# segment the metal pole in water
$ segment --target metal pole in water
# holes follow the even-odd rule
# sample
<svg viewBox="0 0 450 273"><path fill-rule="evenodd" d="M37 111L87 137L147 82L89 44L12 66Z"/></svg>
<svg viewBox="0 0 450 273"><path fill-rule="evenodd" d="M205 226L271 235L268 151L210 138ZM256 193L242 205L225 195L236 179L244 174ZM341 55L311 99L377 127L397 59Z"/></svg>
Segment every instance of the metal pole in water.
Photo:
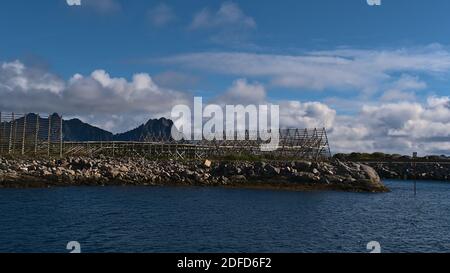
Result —
<svg viewBox="0 0 450 273"><path fill-rule="evenodd" d="M416 152L414 152L413 155L413 171L414 187L414 194L416 197L417 193L417 184L416 167L416 161L418 153Z"/></svg>

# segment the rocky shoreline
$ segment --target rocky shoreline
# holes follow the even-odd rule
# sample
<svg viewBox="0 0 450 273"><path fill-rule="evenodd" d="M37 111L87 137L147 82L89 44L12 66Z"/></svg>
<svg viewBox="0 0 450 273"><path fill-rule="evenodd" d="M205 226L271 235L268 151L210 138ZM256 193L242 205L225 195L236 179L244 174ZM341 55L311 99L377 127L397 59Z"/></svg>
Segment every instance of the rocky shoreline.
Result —
<svg viewBox="0 0 450 273"><path fill-rule="evenodd" d="M383 179L404 179L429 180L450 181L450 162L420 162L415 164L415 166L411 163L394 162L382 163L372 163L364 163L374 168Z"/></svg>
<svg viewBox="0 0 450 273"><path fill-rule="evenodd" d="M173 160L161 161L155 161L139 158L94 158L76 157L59 160L37 159L23 159L17 158L9 159L0 157L0 187L9 188L72 186L97 186L120 185L149 186L213 186L293 190L337 190L359 192L385 192L389 190L382 184L379 176L374 169L366 165L348 162L344 163L338 160L317 163L304 161L288 162L274 162L208 161L177 161Z"/></svg>

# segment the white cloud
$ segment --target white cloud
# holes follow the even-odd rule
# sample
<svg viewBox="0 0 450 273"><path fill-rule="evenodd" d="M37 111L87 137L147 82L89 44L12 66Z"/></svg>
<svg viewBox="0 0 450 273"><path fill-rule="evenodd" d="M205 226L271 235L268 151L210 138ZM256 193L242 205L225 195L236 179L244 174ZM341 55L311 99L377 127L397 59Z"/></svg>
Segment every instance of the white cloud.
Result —
<svg viewBox="0 0 450 273"><path fill-rule="evenodd" d="M402 91L421 88L423 84L420 79L409 76L397 76L401 74L407 75L410 73L434 75L442 73L448 73L450 69L450 53L441 47L434 45L422 48L394 50L357 50L353 49L341 50L308 52L301 55L282 55L226 52L212 53L194 53L169 57L164 59L165 63L184 65L182 66L218 73L235 75L241 77L267 77L273 85L296 89L319 90L355 90L370 94L384 90L395 83L402 87ZM412 83L417 85L407 86Z"/></svg>
<svg viewBox="0 0 450 273"><path fill-rule="evenodd" d="M225 103L240 104L253 104L272 103L280 105L280 122L283 127L309 128L314 127L327 127L333 152L396 152L406 154L417 151L423 154L450 154L450 98L446 96L431 96L424 102L389 102L378 104L362 104L357 115L350 116L338 114L335 109L322 102L316 102L289 100L270 100L267 96L265 87L260 83L238 78L217 100ZM147 73L136 74L130 79L113 77L103 70L96 70L89 75L76 74L66 81L47 71L26 66L20 61L0 63L0 96L7 99L0 100L0 109L6 111L50 113L59 112L66 116L77 116L100 127L116 132L128 129L145 121L151 117L168 117L172 106L176 104L192 104L192 96L186 93L164 88L155 83ZM408 75L397 81L397 86L407 86L420 89L424 85L407 83Z"/></svg>
<svg viewBox="0 0 450 273"><path fill-rule="evenodd" d="M224 2L217 11L206 8L198 12L194 17L188 28L190 31L202 31L208 34L208 41L214 44L224 45L235 48L252 48L257 47L249 41L257 27L256 21L250 16L246 15L236 3L232 2Z"/></svg>
<svg viewBox="0 0 450 273"><path fill-rule="evenodd" d="M249 83L246 79L235 80L232 85L217 101L234 104L278 104L280 108L280 125L285 128L320 128L324 127L328 129L333 152L379 152L409 154L416 150L423 155L428 154L450 154L450 97L429 97L425 103L402 101L377 104L366 104L362 102L356 115L342 115L328 105L322 102L290 100L271 100L267 98L265 87L259 83ZM418 82L414 83L406 81L414 79L408 76L404 76L396 83L396 87L405 86L419 89L424 86Z"/></svg>
<svg viewBox="0 0 450 273"><path fill-rule="evenodd" d="M256 22L252 17L245 15L238 5L232 2L224 2L216 13L207 8L204 9L196 14L190 26L191 29L199 29L223 27L227 27L231 26L243 28L256 28Z"/></svg>
<svg viewBox="0 0 450 273"><path fill-rule="evenodd" d="M224 104L278 104L280 108L280 125L285 128L320 128L324 127L328 129L333 152L380 152L409 154L416 150L423 155L428 154L450 154L450 97L429 97L425 103L403 101L368 104L360 101L358 112L354 115L346 115L338 114L336 110L322 102L290 100L270 100L267 96L265 88L261 83L250 83L243 78L235 81L229 89L216 100ZM419 82L414 82L413 77L403 76L394 85L398 87L406 87L419 89L425 87Z"/></svg>
<svg viewBox="0 0 450 273"><path fill-rule="evenodd" d="M397 82L396 81L393 87L394 89L403 90L421 90L427 88L427 84L419 79L420 78L412 76L405 74L403 74Z"/></svg>
<svg viewBox="0 0 450 273"><path fill-rule="evenodd" d="M280 122L281 126L288 128L329 128L333 126L336 116L336 111L332 109L328 106L322 103L318 102L305 102L303 103L299 101L281 101L277 102L280 106Z"/></svg>
<svg viewBox="0 0 450 273"><path fill-rule="evenodd" d="M258 83L250 83L245 79L239 79L234 81L232 85L223 95L219 96L216 100L221 104L239 104L243 105L254 104L258 105L266 102L266 91L264 86Z"/></svg>
<svg viewBox="0 0 450 273"><path fill-rule="evenodd" d="M70 6L81 6L81 0L66 0L66 3Z"/></svg>
<svg viewBox="0 0 450 273"><path fill-rule="evenodd" d="M358 115L343 117L339 115L331 128L330 138L334 147L335 151L351 152L354 151L372 152L379 151L390 153L396 152L404 154L410 154L414 151L418 151L422 154L450 154L450 106L448 97L430 97L426 103L400 102L383 104L376 106L364 106Z"/></svg>
<svg viewBox="0 0 450 273"><path fill-rule="evenodd" d="M149 75L144 73L134 75L130 81L124 78L111 77L105 70L97 70L86 76L76 74L70 79L66 81L49 72L27 67L19 61L4 63L0 66L0 96L9 98L5 100L0 100L0 107L3 111L36 112L48 113L59 112L69 116L76 115L81 115L89 121L128 121L114 126L109 123L108 127L118 131L131 127L135 125L135 117L143 118L142 122L151 117L168 116L173 105L181 103L191 103L190 97L186 93L163 88L157 85ZM111 116L117 116L115 120L111 120ZM121 128L125 123L127 128Z"/></svg>
<svg viewBox="0 0 450 273"><path fill-rule="evenodd" d="M161 27L166 25L172 22L176 19L176 16L172 8L166 4L162 3L148 11L148 17L153 26L160 27Z"/></svg>
<svg viewBox="0 0 450 273"><path fill-rule="evenodd" d="M0 83L3 88L2 89L14 96L14 91L19 91L24 94L26 94L33 90L37 92L48 92L56 95L60 94L65 87L65 83L53 74L37 69L29 69L25 67L25 65L18 61L7 63L2 63L0 71Z"/></svg>
<svg viewBox="0 0 450 273"><path fill-rule="evenodd" d="M417 99L415 93L413 92L409 92L396 89L392 89L385 91L381 98L381 101L387 102L398 101L414 101Z"/></svg>
<svg viewBox="0 0 450 273"><path fill-rule="evenodd" d="M381 98L382 101L415 101L416 99L415 91L423 90L427 88L427 84L419 79L418 77L414 77L406 74L404 74L395 82L391 85L387 91L385 91Z"/></svg>

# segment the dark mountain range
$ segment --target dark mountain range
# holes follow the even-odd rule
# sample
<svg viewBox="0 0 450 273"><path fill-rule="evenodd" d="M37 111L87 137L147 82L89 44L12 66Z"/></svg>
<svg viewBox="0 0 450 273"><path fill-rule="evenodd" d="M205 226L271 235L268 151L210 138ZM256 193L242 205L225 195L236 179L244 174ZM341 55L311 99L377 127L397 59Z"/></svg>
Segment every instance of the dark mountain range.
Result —
<svg viewBox="0 0 450 273"><path fill-rule="evenodd" d="M64 141L141 141L150 140L155 137L170 138L173 122L168 119L162 118L160 119L151 119L146 123L132 130L119 134L115 134L84 122L78 119L63 120L63 133ZM39 129L38 136L42 139L46 139L48 135L49 123L47 118L40 117L38 121L36 114L31 113L26 115L26 131L25 133L27 138L34 138L36 134L36 129ZM59 139L59 129L61 125L60 116L54 113L51 117L51 138L55 141ZM21 137L23 133L24 117L16 118L14 125L16 127L13 132L17 137ZM2 136L10 136L11 122L1 122Z"/></svg>
<svg viewBox="0 0 450 273"><path fill-rule="evenodd" d="M152 139L154 137L170 138L173 122L168 119L162 118L160 119L151 119L146 123L132 130L119 134L115 134L83 122L78 119L74 119L63 122L63 133L65 141L143 141Z"/></svg>
<svg viewBox="0 0 450 273"><path fill-rule="evenodd" d="M65 141L113 141L114 137L113 133L107 131L91 125L83 122L78 119L73 119L69 120L65 120L63 123L63 135Z"/></svg>

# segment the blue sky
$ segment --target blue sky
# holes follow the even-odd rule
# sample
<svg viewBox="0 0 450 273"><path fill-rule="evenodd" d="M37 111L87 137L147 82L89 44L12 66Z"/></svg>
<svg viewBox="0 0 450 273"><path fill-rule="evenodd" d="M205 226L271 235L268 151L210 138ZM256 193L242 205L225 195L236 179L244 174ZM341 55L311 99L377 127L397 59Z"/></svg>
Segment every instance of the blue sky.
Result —
<svg viewBox="0 0 450 273"><path fill-rule="evenodd" d="M0 104L1 109L21 111L58 111L70 116L78 116L101 127L115 131L127 130L151 117L166 115L172 104L191 100L192 95L199 95L212 102L237 103L279 103L284 111L282 123L290 127L328 126L337 151L390 151L408 153L412 149L427 153L450 153L450 126L448 88L450 77L450 16L450 2L446 0L382 0L381 6L369 6L365 0L257 0L226 1L174 0L170 1L112 0L81 0L81 5L69 5L66 0L4 0L0 12L0 65L0 92L8 95L11 99Z"/></svg>
<svg viewBox="0 0 450 273"><path fill-rule="evenodd" d="M219 34L220 30L207 28L195 31L188 29L195 14L205 8L217 10L224 1L211 0L207 1L191 0L156 1L140 0L125 1L115 0L120 7L116 9L102 11L94 8L70 7L62 0L48 0L40 1L18 0L3 2L0 12L0 32L3 38L0 47L0 57L4 60L14 60L18 58L40 59L64 77L70 77L74 72L88 73L100 67L107 68L111 73L128 76L140 71L161 72L168 68L153 64L140 64L139 60L155 58L189 52L230 50L236 51L293 54L310 50L327 50L339 47L374 48L390 48L440 43L445 45L450 43L450 29L444 27L450 20L447 13L450 9L450 2L443 0L435 0L431 3L421 0L385 0L380 7L370 7L365 0L347 0L343 1L327 0L284 0L282 4L271 0L247 0L235 2L246 15L254 19L256 26L242 33L241 39L235 43L226 41L218 42L211 41L211 37ZM162 4L170 5L174 18L161 27L152 25L149 10Z"/></svg>

